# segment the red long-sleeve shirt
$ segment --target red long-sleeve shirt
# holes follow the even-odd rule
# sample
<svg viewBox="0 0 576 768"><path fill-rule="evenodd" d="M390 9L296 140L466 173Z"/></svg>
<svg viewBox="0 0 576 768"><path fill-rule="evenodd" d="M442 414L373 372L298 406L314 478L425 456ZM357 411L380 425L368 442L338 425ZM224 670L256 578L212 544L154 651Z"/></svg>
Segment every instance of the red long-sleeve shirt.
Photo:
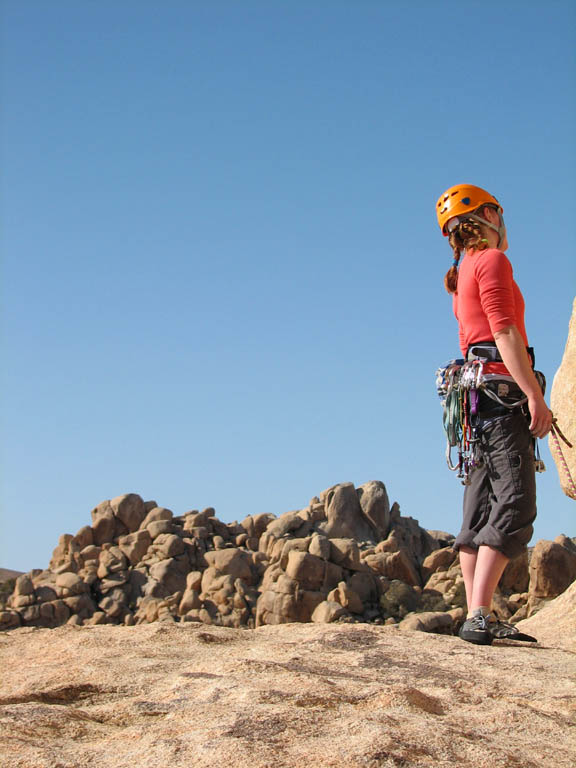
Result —
<svg viewBox="0 0 576 768"><path fill-rule="evenodd" d="M464 358L469 346L480 341L493 341L496 332L510 325L516 325L527 347L528 343L524 320L525 303L520 289L514 280L511 263L503 252L497 249L486 250L466 253L459 267L457 291L453 297L453 310L458 321L460 345ZM491 364L484 369L493 372L507 373L504 364Z"/></svg>

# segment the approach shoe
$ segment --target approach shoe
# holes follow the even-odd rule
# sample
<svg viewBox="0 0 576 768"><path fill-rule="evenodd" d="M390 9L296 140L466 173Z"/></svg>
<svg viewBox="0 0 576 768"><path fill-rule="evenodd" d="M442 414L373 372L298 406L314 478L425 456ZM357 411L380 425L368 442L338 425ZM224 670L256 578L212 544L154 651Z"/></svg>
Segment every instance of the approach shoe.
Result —
<svg viewBox="0 0 576 768"><path fill-rule="evenodd" d="M494 620L488 623L488 627L493 639L500 639L513 640L527 642L538 642L537 639L527 634L520 632L518 628L515 626L495 618Z"/></svg>
<svg viewBox="0 0 576 768"><path fill-rule="evenodd" d="M494 637L490 631L488 617L479 614L466 619L459 631L459 637L464 640L475 644L486 645L490 645Z"/></svg>

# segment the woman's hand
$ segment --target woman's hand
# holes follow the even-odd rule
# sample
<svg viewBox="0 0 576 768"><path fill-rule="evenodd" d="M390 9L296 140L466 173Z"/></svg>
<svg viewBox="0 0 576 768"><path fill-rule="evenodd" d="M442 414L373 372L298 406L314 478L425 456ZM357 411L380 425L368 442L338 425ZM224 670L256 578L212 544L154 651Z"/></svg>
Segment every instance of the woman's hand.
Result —
<svg viewBox="0 0 576 768"><path fill-rule="evenodd" d="M537 395L528 397L528 406L531 418L530 427L530 431L535 438L543 438L549 433L551 426L553 417L552 413L546 404L544 398L540 393L540 396Z"/></svg>

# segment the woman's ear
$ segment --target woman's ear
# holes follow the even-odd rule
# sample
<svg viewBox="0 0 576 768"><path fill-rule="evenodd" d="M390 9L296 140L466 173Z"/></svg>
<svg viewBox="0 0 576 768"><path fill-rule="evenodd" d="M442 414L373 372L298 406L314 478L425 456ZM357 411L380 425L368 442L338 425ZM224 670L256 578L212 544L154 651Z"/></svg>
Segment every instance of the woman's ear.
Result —
<svg viewBox="0 0 576 768"><path fill-rule="evenodd" d="M481 216L483 218L490 223L499 227L500 223L500 217L498 212L493 207L489 206L485 206L482 211Z"/></svg>

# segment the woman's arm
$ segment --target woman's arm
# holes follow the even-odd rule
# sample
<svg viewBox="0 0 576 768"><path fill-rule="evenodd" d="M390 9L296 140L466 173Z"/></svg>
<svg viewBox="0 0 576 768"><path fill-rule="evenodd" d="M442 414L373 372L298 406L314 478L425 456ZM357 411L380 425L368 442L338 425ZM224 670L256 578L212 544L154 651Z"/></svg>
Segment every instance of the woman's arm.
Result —
<svg viewBox="0 0 576 768"><path fill-rule="evenodd" d="M550 431L552 415L546 404L538 382L533 372L530 359L519 331L515 325L510 325L501 329L494 334L495 341L503 361L510 374L528 398L528 405L531 417L530 430L535 437L542 438Z"/></svg>

